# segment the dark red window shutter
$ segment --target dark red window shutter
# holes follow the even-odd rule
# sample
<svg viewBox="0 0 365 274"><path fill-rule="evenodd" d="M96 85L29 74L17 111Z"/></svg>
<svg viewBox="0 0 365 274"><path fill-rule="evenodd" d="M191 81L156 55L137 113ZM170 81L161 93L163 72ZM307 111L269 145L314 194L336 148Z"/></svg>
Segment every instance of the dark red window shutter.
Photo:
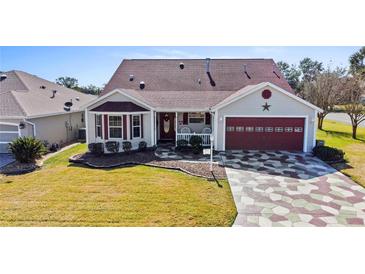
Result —
<svg viewBox="0 0 365 274"><path fill-rule="evenodd" d="M123 139L126 140L127 140L127 116L125 115L123 115Z"/></svg>
<svg viewBox="0 0 365 274"><path fill-rule="evenodd" d="M108 130L109 132L108 125L109 127L108 122L108 115L104 115L104 139L107 140L108 140Z"/></svg>
<svg viewBox="0 0 365 274"><path fill-rule="evenodd" d="M188 124L188 113L183 113L183 124L186 125Z"/></svg>
<svg viewBox="0 0 365 274"><path fill-rule="evenodd" d="M140 115L140 120L141 134L141 138L143 138L143 114Z"/></svg>
<svg viewBox="0 0 365 274"><path fill-rule="evenodd" d="M205 115L205 123L206 125L210 125L211 123L211 116L209 112L206 112Z"/></svg>
<svg viewBox="0 0 365 274"><path fill-rule="evenodd" d="M132 139L133 135L132 124L133 120L132 122L132 115L128 116L130 117L130 139Z"/></svg>

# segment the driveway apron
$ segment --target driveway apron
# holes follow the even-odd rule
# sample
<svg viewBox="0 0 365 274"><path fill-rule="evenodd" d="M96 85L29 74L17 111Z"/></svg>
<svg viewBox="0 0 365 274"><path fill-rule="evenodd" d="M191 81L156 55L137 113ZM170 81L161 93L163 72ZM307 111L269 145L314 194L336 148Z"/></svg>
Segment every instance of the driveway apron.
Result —
<svg viewBox="0 0 365 274"><path fill-rule="evenodd" d="M365 222L365 189L317 158L307 154L277 151L273 152L255 151L234 151L223 153L222 157L238 213L234 226L363 226Z"/></svg>

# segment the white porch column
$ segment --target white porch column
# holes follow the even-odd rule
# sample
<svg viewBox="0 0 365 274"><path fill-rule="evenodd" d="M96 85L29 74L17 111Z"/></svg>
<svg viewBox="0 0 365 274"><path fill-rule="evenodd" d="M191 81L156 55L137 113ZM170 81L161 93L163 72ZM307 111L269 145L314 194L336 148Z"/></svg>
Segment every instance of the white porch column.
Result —
<svg viewBox="0 0 365 274"><path fill-rule="evenodd" d="M154 111L151 110L150 113L151 119L150 117L151 123L151 146L154 146L155 144L155 137L154 130L155 126L154 119Z"/></svg>
<svg viewBox="0 0 365 274"><path fill-rule="evenodd" d="M215 111L213 116L214 120L214 126L212 132L212 133L214 136L214 149L218 150L217 149L217 145L218 135L218 111Z"/></svg>
<svg viewBox="0 0 365 274"><path fill-rule="evenodd" d="M157 131L156 122L157 112L154 112L154 118L153 122L154 134L155 145L157 145Z"/></svg>
<svg viewBox="0 0 365 274"><path fill-rule="evenodd" d="M85 118L85 123L86 131L85 129L86 135L86 143L88 146L89 142L89 120L88 122L89 117L88 113L88 109L86 107L85 111L85 115L84 120Z"/></svg>
<svg viewBox="0 0 365 274"><path fill-rule="evenodd" d="M178 117L178 112L175 112L175 147L177 144L177 140L178 126L178 121L177 123Z"/></svg>

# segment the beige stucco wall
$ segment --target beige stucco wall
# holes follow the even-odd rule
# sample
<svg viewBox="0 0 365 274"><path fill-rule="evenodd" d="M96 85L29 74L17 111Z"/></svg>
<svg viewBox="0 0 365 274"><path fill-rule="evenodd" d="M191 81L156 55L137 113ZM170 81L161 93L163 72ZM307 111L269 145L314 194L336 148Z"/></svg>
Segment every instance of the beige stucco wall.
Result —
<svg viewBox="0 0 365 274"><path fill-rule="evenodd" d="M34 123L36 127L36 138L42 140L46 140L49 144L56 143L61 145L75 140L78 138L78 132L79 128L85 127L85 121L82 121L83 112L78 112L76 113L71 113L59 115L45 117L39 118L29 119L29 121ZM68 128L66 128L66 123L68 124Z"/></svg>
<svg viewBox="0 0 365 274"><path fill-rule="evenodd" d="M26 122L29 121L35 125L35 138L43 141L47 141L49 144L56 143L60 145L73 141L78 138L78 129L85 126L85 122L82 122L82 111L77 113L73 113L52 116L30 119L26 119L25 123L23 119L0 119L0 123L13 123L19 125L19 123L23 121L25 125L25 129L20 129L20 136L34 136L34 132L33 125ZM70 126L67 130L66 128L66 121Z"/></svg>
<svg viewBox="0 0 365 274"><path fill-rule="evenodd" d="M316 112L308 106L270 87L272 94L271 98L267 100L263 99L261 95L262 91L268 87L262 89L244 97L237 101L218 110L216 114L218 127L216 138L217 138L216 144L217 150L224 150L224 135L225 131L224 126L225 116L255 116L259 117L270 116L303 116L307 118L305 133L307 137L306 146L306 150L309 151L313 148L315 140L315 124ZM271 106L269 111L263 111L262 105L266 102Z"/></svg>
<svg viewBox="0 0 365 274"><path fill-rule="evenodd" d="M108 101L132 102L143 107L147 109L147 108L136 101L129 98L119 93L116 93L106 98L87 108L88 113L87 115L88 119L88 123L87 130L88 131L87 138L87 143L102 142L106 141L100 138L96 138L95 129L95 113L90 112L90 110ZM120 142L120 151L122 151L122 141L130 141L132 144L133 149L137 149L139 142L144 141L146 142L148 146L153 146L153 141L151 131L151 112L143 113L143 138L130 138L130 115L127 114L127 128L122 131L127 130L127 139L125 140L123 138L113 139L115 138L107 140L107 141L111 140ZM104 119L102 119L103 127L103 137L104 135ZM120 114L112 114L113 116L117 116ZM119 115L121 116L124 114Z"/></svg>

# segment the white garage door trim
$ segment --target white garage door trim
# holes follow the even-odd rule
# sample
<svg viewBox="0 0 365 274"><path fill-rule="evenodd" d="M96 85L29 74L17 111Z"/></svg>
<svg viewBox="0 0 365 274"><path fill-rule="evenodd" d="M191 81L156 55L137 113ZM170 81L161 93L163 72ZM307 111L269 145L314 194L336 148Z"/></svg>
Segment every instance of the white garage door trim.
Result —
<svg viewBox="0 0 365 274"><path fill-rule="evenodd" d="M289 115L226 115L224 116L223 131L223 150L225 150L226 146L226 142L225 138L226 132L226 118L303 118L305 119L304 124L305 124L304 133L303 152L309 152L307 151L308 127L308 115L299 116Z"/></svg>
<svg viewBox="0 0 365 274"><path fill-rule="evenodd" d="M9 144L10 142L1 141L1 134L17 134L17 137L20 137L21 136L20 127L19 129L19 124L3 122L0 122L0 125L4 125L15 126L17 127L17 131L0 131L0 144Z"/></svg>

